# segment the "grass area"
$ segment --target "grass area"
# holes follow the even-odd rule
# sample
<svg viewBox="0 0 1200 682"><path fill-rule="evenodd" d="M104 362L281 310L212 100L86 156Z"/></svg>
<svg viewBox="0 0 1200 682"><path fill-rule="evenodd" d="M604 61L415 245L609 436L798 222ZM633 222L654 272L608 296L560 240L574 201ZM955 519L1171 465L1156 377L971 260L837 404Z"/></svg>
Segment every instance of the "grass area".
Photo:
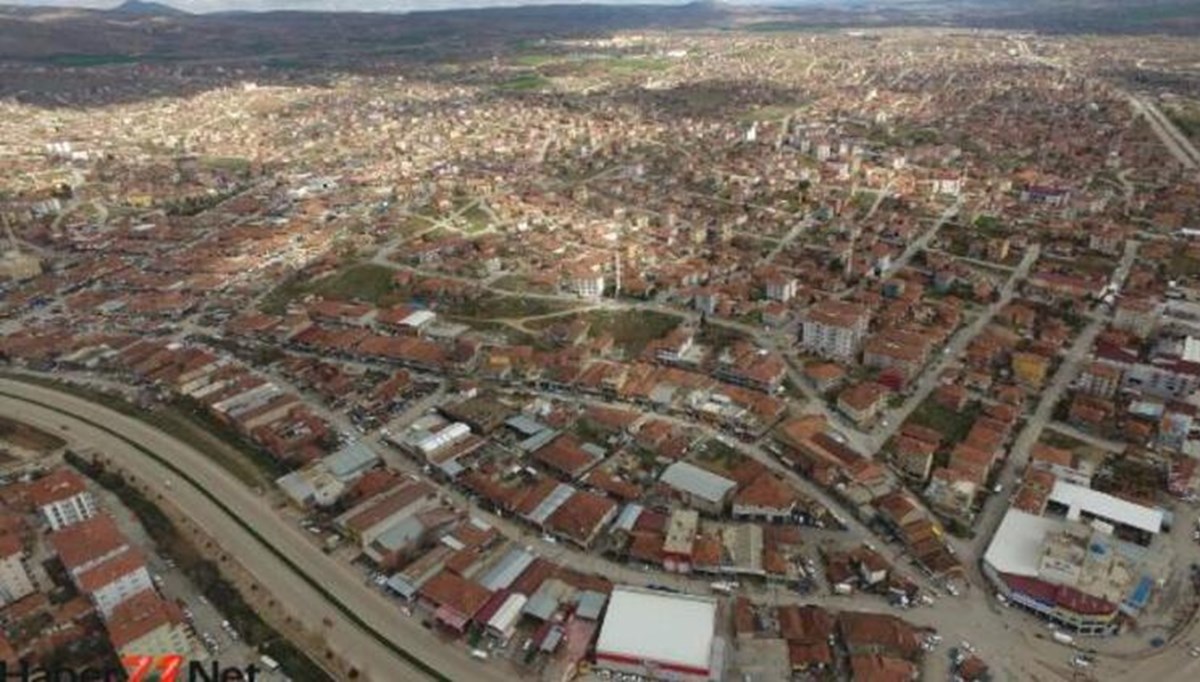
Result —
<svg viewBox="0 0 1200 682"><path fill-rule="evenodd" d="M502 82L497 86L501 91L516 92L538 90L546 89L552 87L552 81L537 73L532 72L530 73L524 73Z"/></svg>
<svg viewBox="0 0 1200 682"><path fill-rule="evenodd" d="M567 311L575 307L572 303L549 300L503 295L488 295L473 300L440 302L436 308L439 313L457 317L475 318L479 320L516 319Z"/></svg>
<svg viewBox="0 0 1200 682"><path fill-rule="evenodd" d="M1171 279L1200 276L1200 259L1193 253L1188 250L1176 250L1171 253L1165 267L1167 277Z"/></svg>
<svg viewBox="0 0 1200 682"><path fill-rule="evenodd" d="M696 448L696 460L710 470L723 473L727 473L731 471L737 466L744 456L736 449L716 439L709 439Z"/></svg>
<svg viewBox="0 0 1200 682"><path fill-rule="evenodd" d="M614 74L631 74L651 72L660 72L669 68L672 64L672 60L664 58L644 57L619 57L614 59L597 62L606 72Z"/></svg>
<svg viewBox="0 0 1200 682"><path fill-rule="evenodd" d="M198 446L219 465L244 483L252 487L268 486L276 478L286 473L287 469L256 446L247 442L229 426L220 423L207 414L172 405L153 411L143 409L116 396L83 386L36 376L5 374L5 378L41 386L77 396L141 421L185 442Z"/></svg>
<svg viewBox="0 0 1200 682"><path fill-rule="evenodd" d="M776 121L781 120L793 114L800 106L796 104L775 104L757 107L747 112L740 117L743 122L755 122Z"/></svg>
<svg viewBox="0 0 1200 682"><path fill-rule="evenodd" d="M559 61L563 58L559 55L542 53L521 54L514 58L513 63L517 65L530 68L534 68Z"/></svg>
<svg viewBox="0 0 1200 682"><path fill-rule="evenodd" d="M361 263L348 266L333 274L316 280L309 280L298 273L281 283L262 300L259 307L262 311L277 314L284 312L289 303L310 294L314 294L333 299L362 301L379 306L387 306L396 298L392 282L395 271L387 266L369 263Z"/></svg>
<svg viewBox="0 0 1200 682"><path fill-rule="evenodd" d="M476 202L465 210L458 216L458 220L464 222L466 231L473 234L485 230L491 225L492 217L488 209L480 202Z"/></svg>
<svg viewBox="0 0 1200 682"><path fill-rule="evenodd" d="M742 27L745 31L756 32L794 32L817 33L825 33L834 31L836 27L831 25L815 24L799 21L787 21L777 20L775 21L764 21L751 23Z"/></svg>
<svg viewBox="0 0 1200 682"><path fill-rule="evenodd" d="M65 445L65 441L54 435L20 422L0 416L0 440L19 448L38 453L47 453L59 449Z"/></svg>
<svg viewBox="0 0 1200 682"><path fill-rule="evenodd" d="M292 679L308 682L322 682L333 679L300 650L263 620L244 599L236 587L221 575L218 563L210 559L184 536L166 514L140 491L132 486L119 474L72 453L66 453L66 461L115 495L132 511L153 541L158 551L174 560L188 578L222 613L245 639L247 643L275 659Z"/></svg>
<svg viewBox="0 0 1200 682"><path fill-rule="evenodd" d="M943 434L949 444L956 444L964 440L981 410L977 402L968 406L961 413L957 413L940 405L931 395L919 405L909 417L909 421L919 425L931 428Z"/></svg>
<svg viewBox="0 0 1200 682"><path fill-rule="evenodd" d="M142 60L138 57L124 54L59 54L46 57L37 61L54 66L65 67L75 67L82 68L136 63Z"/></svg>
<svg viewBox="0 0 1200 682"><path fill-rule="evenodd" d="M624 311L596 311L579 314L591 323L590 336L596 337L606 334L613 336L615 345L623 349L628 357L634 357L641 353L648 343L664 336L680 324L680 318L667 314L649 311L622 310ZM540 328L562 322L569 322L574 316L551 320L537 321L527 326Z"/></svg>
<svg viewBox="0 0 1200 682"><path fill-rule="evenodd" d="M492 283L496 288L510 291L521 292L527 292L551 294L555 292L555 287L541 282L536 282L525 275L515 274L510 274L500 277Z"/></svg>
<svg viewBox="0 0 1200 682"><path fill-rule="evenodd" d="M1043 430L1039 438L1039 442L1052 447L1070 450L1082 448L1088 445L1086 442L1063 433L1048 428Z"/></svg>
<svg viewBox="0 0 1200 682"><path fill-rule="evenodd" d="M240 157L206 157L201 160L201 165L212 170L218 170L241 175L245 175L249 173L252 162L248 159Z"/></svg>

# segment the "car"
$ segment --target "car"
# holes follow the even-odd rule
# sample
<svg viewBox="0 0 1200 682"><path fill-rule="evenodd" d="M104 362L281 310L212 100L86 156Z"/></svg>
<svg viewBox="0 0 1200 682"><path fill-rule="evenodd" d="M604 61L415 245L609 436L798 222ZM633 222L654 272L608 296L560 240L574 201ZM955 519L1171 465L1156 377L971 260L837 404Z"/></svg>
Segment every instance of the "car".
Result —
<svg viewBox="0 0 1200 682"><path fill-rule="evenodd" d="M1194 658L1200 658L1200 646L1195 646L1189 651L1189 655Z"/></svg>
<svg viewBox="0 0 1200 682"><path fill-rule="evenodd" d="M1071 659L1071 666L1079 668L1085 668L1090 666L1091 662L1086 657L1077 655Z"/></svg>

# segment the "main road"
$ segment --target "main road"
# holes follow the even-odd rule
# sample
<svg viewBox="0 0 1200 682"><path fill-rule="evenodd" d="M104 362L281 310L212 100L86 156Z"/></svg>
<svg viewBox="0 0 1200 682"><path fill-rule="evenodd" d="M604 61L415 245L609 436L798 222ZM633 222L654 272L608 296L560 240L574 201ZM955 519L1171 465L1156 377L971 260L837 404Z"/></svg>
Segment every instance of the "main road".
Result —
<svg viewBox="0 0 1200 682"><path fill-rule="evenodd" d="M360 574L322 551L295 525L289 523L272 508L268 498L258 495L196 449L134 418L68 394L7 379L0 379L0 414L61 435L73 445L95 450L160 494L167 497L251 573L291 615L322 636L328 647L360 672L360 678L379 682L436 678L498 681L515 679L498 664L473 660L461 644L447 643L422 626L418 619L406 616L378 591L368 587ZM421 670L421 663L437 672ZM420 663L405 659L406 653Z"/></svg>

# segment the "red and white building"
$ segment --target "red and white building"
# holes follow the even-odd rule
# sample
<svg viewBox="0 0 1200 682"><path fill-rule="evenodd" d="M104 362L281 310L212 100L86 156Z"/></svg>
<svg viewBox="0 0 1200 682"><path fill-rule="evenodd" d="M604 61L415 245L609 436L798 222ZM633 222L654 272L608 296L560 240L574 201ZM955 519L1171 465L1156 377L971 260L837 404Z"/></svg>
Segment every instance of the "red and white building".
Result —
<svg viewBox="0 0 1200 682"><path fill-rule="evenodd" d="M95 501L81 476L77 473L68 469L58 469L30 484L29 497L32 503L54 532L76 523L92 518L97 512Z"/></svg>
<svg viewBox="0 0 1200 682"><path fill-rule="evenodd" d="M618 585L612 592L595 650L596 666L613 672L638 675L647 679L697 682L723 679L724 641L715 634L717 603L715 598L662 592Z"/></svg>

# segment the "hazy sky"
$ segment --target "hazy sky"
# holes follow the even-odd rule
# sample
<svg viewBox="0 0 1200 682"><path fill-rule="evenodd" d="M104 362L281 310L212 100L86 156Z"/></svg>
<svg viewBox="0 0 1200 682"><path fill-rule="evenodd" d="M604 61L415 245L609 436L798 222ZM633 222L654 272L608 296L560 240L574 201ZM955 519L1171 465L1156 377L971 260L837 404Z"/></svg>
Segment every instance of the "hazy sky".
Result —
<svg viewBox="0 0 1200 682"><path fill-rule="evenodd" d="M190 12L205 12L235 9L252 11L282 9L337 11L402 11L538 4L595 4L600 1L609 4L682 4L689 0L162 0L167 4ZM45 5L104 8L117 6L122 0L0 0L0 4ZM752 0L739 0L744 4Z"/></svg>

